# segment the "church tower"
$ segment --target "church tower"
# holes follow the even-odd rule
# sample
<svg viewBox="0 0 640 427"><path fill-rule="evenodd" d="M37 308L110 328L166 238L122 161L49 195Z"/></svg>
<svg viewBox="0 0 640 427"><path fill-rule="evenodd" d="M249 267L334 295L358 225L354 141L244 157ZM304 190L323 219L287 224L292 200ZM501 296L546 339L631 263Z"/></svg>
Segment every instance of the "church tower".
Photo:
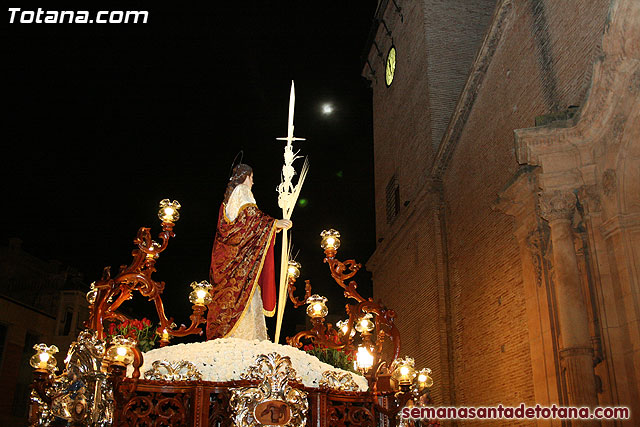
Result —
<svg viewBox="0 0 640 427"><path fill-rule="evenodd" d="M415 355L418 364L433 368L435 384L432 393L436 405L528 405L629 406L632 413L640 413L640 209L639 145L640 5L633 0L561 1L535 0L379 1L362 74L370 81L373 92L376 227L377 249L366 266L373 272L374 296L397 310L405 353Z"/></svg>

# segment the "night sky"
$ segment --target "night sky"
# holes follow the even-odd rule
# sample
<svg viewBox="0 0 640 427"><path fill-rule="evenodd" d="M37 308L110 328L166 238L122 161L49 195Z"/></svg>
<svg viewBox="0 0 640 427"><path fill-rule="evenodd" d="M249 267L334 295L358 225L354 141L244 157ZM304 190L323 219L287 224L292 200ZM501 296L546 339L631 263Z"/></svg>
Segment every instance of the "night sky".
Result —
<svg viewBox="0 0 640 427"><path fill-rule="evenodd" d="M275 188L279 182L284 143L274 139L286 135L289 90L292 78L296 86L295 136L308 138L294 147L309 157L311 167L301 195L308 203L293 211L293 244L303 268L301 279L311 279L315 292L330 297L330 312L342 311L344 301L322 262L319 234L324 228L337 228L344 236L339 259L355 258L364 264L375 248L373 193L373 148L371 90L361 75L363 54L377 2L313 1L242 2L242 9L233 2L210 2L193 5L128 2L126 6L96 5L92 10L149 10L148 24L7 24L3 24L4 44L5 96L8 113L4 127L2 245L11 237L21 237L24 250L46 260L56 259L83 272L87 283L99 279L103 266L128 264L136 231L141 226L151 226L154 237L159 232L158 203L163 198L177 199L182 205L175 238L159 259L155 279L167 281L165 302L167 313L179 323L189 320L188 283L207 279L217 215L232 162L238 150L244 150L244 162L254 166L254 194L262 211L280 218ZM371 276L363 271L356 277L364 294L370 295ZM289 310L284 321L290 326L301 317ZM321 106L328 101L334 108L332 115L322 115ZM69 5L46 2L47 10L62 10ZM141 305L136 301L136 314L151 315ZM36 10L38 6L20 3L22 10Z"/></svg>

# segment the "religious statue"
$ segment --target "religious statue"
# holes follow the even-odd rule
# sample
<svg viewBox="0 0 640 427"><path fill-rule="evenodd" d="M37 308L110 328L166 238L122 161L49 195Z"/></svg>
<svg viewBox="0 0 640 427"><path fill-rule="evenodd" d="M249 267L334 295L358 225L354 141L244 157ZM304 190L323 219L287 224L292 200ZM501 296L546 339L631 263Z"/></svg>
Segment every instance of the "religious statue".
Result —
<svg viewBox="0 0 640 427"><path fill-rule="evenodd" d="M213 247L210 271L211 282L214 286L212 294L213 300L208 309L207 326L207 339L229 337L268 340L264 315L273 316L276 309L276 295L274 257L274 243L276 231L291 228L292 222L287 219L276 220L259 210L251 190L253 183L253 173L251 167L241 163L234 167L220 208L216 233Z"/></svg>

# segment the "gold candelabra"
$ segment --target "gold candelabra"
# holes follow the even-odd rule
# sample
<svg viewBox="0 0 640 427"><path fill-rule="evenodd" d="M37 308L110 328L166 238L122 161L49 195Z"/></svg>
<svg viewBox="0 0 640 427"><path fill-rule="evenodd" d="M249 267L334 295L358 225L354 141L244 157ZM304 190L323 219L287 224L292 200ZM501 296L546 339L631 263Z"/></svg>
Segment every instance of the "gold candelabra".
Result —
<svg viewBox="0 0 640 427"><path fill-rule="evenodd" d="M31 398L31 425L47 426L57 419L62 419L74 425L109 423L117 425L123 406L136 392L143 356L134 339L118 335L106 341L105 325L123 322L128 319L117 309L137 292L154 303L160 322L158 330L161 346L167 345L172 336L180 337L203 332L200 325L206 321L205 313L211 301L212 285L205 281L192 283L188 301L192 304L191 325L177 328L172 319L166 316L162 299L165 283L155 281L152 277L158 257L167 247L170 238L175 237L173 228L179 217L180 203L165 199L160 202L159 216L162 228L158 242L152 240L149 227L140 228L134 241L133 260L129 265L120 267L119 271L113 278L109 267L105 268L101 279L93 284L87 295L90 311L87 329L80 334L68 352L63 371L55 375L57 347L40 344L34 346L35 354L29 361L34 370ZM357 292L357 283L352 279L362 266L353 260L341 261L336 258L341 234L332 229L321 233L324 260L334 281L344 290L344 296L348 301L345 307L348 318L337 323L335 328L324 321L328 313L327 298L313 294L310 280L305 280L305 293L302 299L295 297L295 282L300 276L300 263L289 261L287 271L288 295L296 309L307 303L306 313L311 318L312 328L287 339L287 344L300 348L306 342L346 352L354 357L355 367L366 377L373 392L395 393L391 407L375 407L388 416L392 426L399 410L409 402L425 396L433 383L428 368L416 372L412 358L399 359L400 347L400 334L394 323L396 313L379 302L364 298ZM131 380L124 381L129 364L133 367ZM383 349L388 340L392 345L391 351L385 353Z"/></svg>
<svg viewBox="0 0 640 427"><path fill-rule="evenodd" d="M398 364L401 345L399 332L394 322L396 317L395 311L387 308L380 301L374 302L372 298L365 299L358 293L356 280L350 280L355 276L361 267L355 260L339 261L336 256L341 243L339 232L332 229L321 232L321 246L325 254L324 263L328 264L330 273L335 282L344 290L344 296L349 302L345 306L348 319L337 322L336 328L324 321L328 311L326 305L327 299L318 295L311 295L311 285L307 279L304 299L300 300L293 295L295 288L294 284L300 273L300 264L293 270L289 277L290 288L289 293L290 298L296 308L307 302L307 315L311 318L312 328L287 339L289 345L299 348L303 347L305 342L338 350L343 350L354 356L356 368L368 379L370 387L376 391L387 391L398 390L405 395L408 390L403 389L404 382L393 381L395 371L400 368ZM385 356L384 347L388 339L393 346L389 356ZM419 384L426 385L420 391L427 390L432 384L425 380ZM356 331L360 335L359 339L360 343L356 346ZM420 375L422 379L427 372L423 370Z"/></svg>
<svg viewBox="0 0 640 427"><path fill-rule="evenodd" d="M106 267L100 280L92 284L87 296L90 315L85 325L88 329L81 333L68 352L64 369L60 374L55 375L57 347L44 344L34 346L35 354L29 361L35 372L31 396L32 408L31 425L50 425L53 420L62 419L75 425L98 425L102 422L117 423L114 415L134 392L140 375L139 369L143 363L143 357L135 339L118 335L114 336L107 342L105 324L124 322L127 318L116 310L137 292L154 303L160 322L160 346L168 345L171 335L180 337L203 332L200 325L206 321L205 313L211 300L211 285L205 281L192 283L189 300L192 304L191 325L177 328L172 318L167 318L162 299L165 283L156 281L152 277L158 257L167 247L170 238L175 237L173 228L179 217L180 203L166 199L160 202L158 214L162 228L158 243L151 238L150 229L145 227L140 228L134 241L133 260L128 266L121 266L119 272L112 278L110 267ZM124 382L128 364L133 366L132 381Z"/></svg>

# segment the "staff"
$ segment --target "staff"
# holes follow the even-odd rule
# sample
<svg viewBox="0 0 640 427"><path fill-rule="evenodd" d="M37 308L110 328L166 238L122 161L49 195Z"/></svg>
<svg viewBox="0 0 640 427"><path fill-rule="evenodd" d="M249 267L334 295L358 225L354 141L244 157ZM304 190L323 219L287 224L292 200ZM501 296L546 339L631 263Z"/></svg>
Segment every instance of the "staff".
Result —
<svg viewBox="0 0 640 427"><path fill-rule="evenodd" d="M293 123L295 102L295 95L294 82L292 81L290 96L288 122L288 136L276 139L287 141L284 151L284 163L282 168L281 183L277 188L278 194L278 203L282 210L284 219L290 219L299 195L309 167L308 159L305 159L298 181L294 188L292 181L295 171L293 165L293 161L301 157L296 155L293 151L292 141L304 140L306 139L293 137L294 127ZM283 230L282 239L280 280L279 288L276 329L274 342L278 343L281 329L284 310L286 304L287 288L288 284L287 275L289 256L288 230Z"/></svg>

